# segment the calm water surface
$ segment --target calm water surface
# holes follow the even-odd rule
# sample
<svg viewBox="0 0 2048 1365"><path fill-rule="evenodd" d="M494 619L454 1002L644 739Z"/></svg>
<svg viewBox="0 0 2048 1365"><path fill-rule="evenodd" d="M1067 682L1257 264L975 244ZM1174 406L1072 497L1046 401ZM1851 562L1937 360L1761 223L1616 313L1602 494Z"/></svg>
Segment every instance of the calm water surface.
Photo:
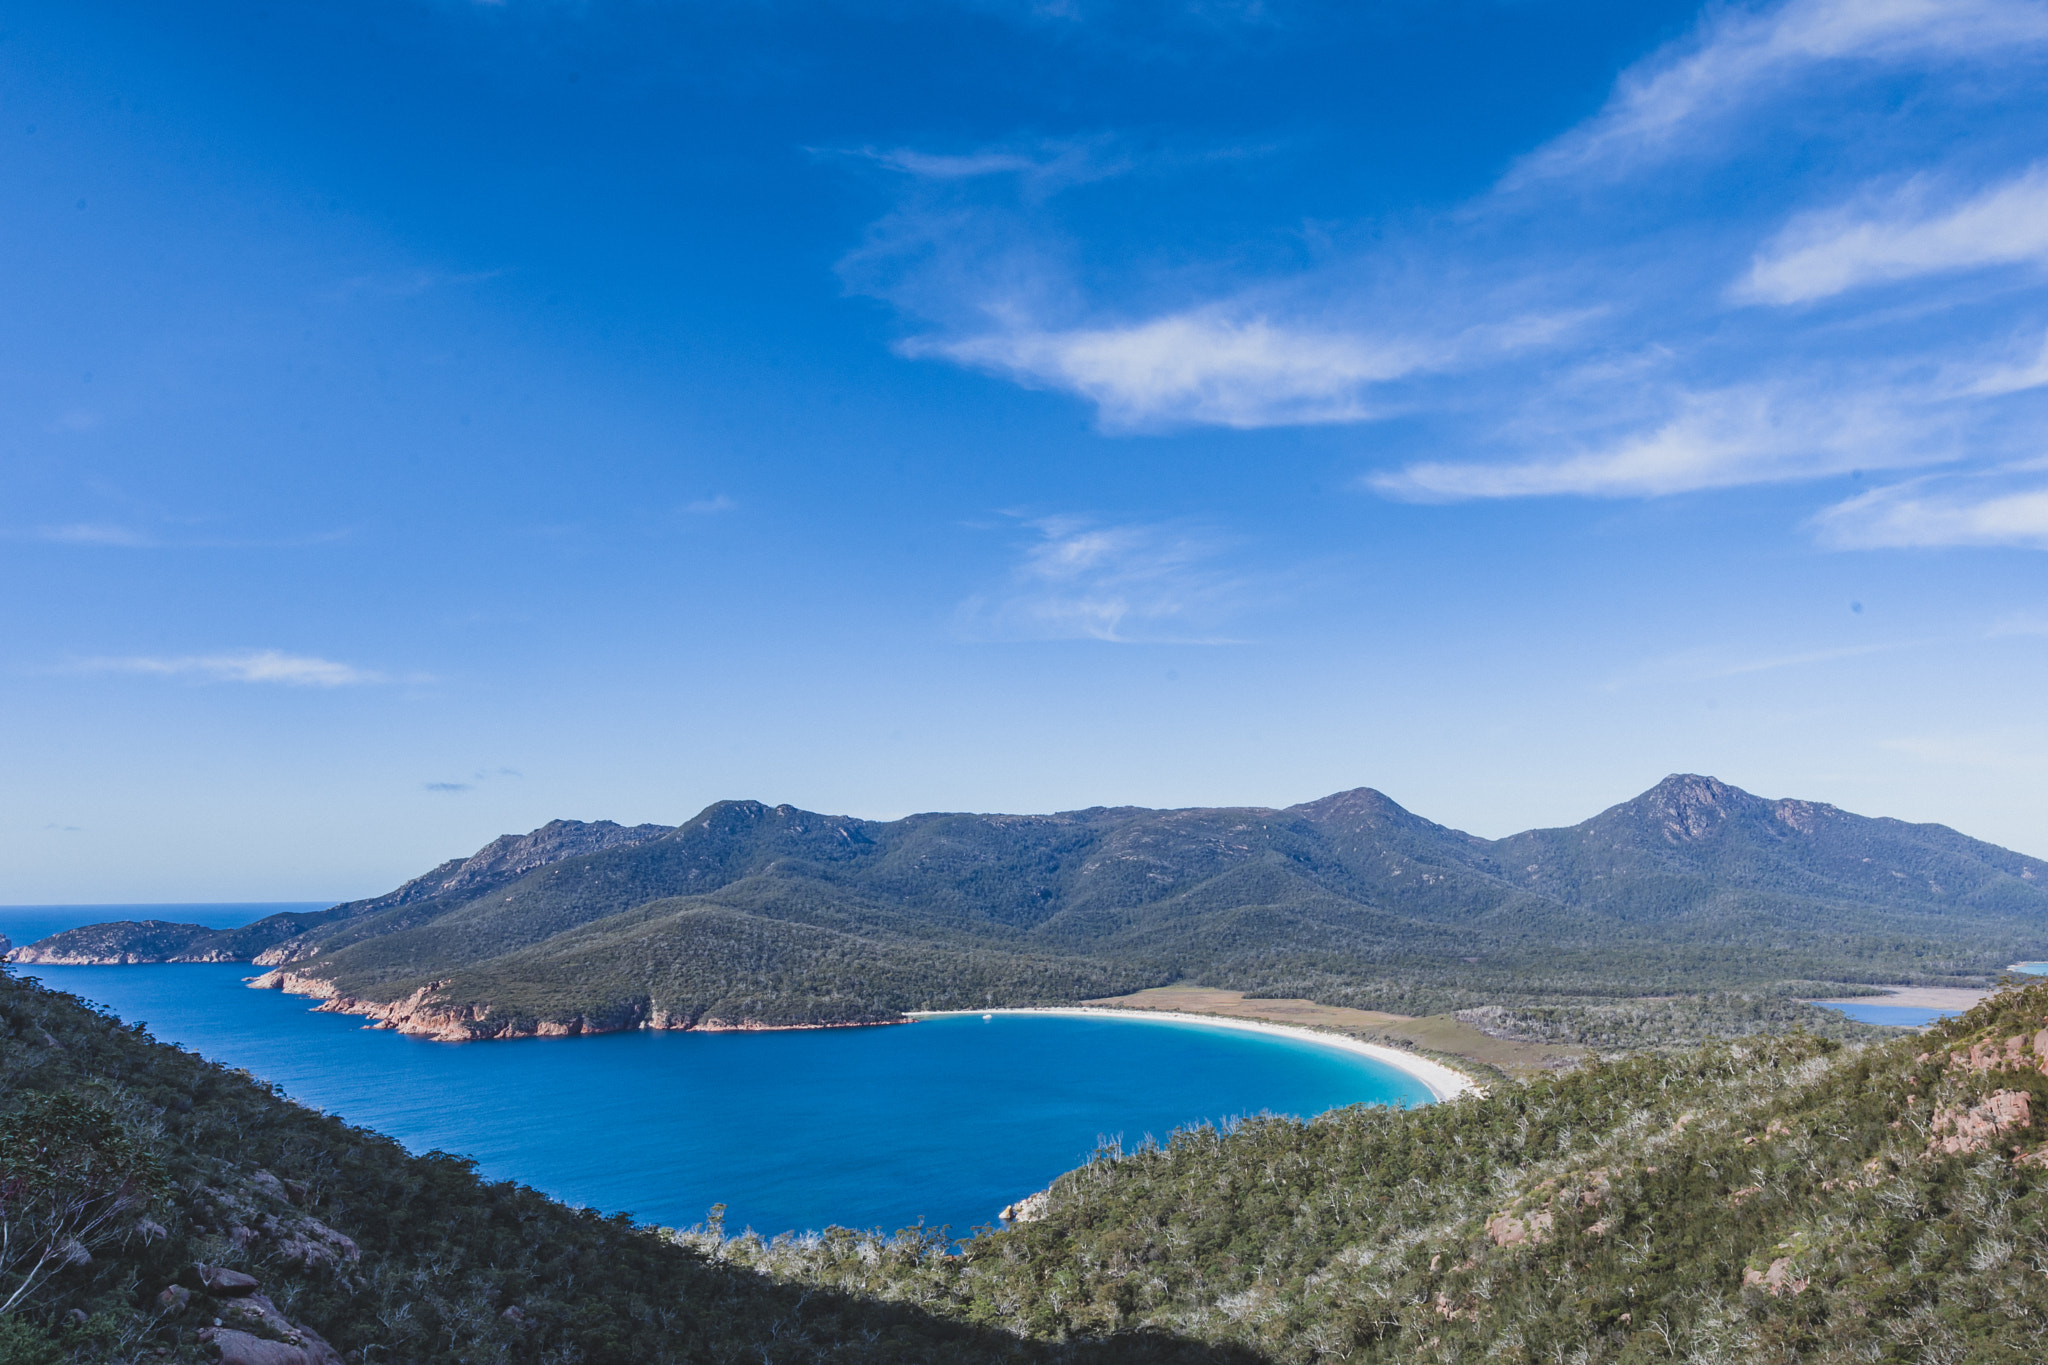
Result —
<svg viewBox="0 0 2048 1365"><path fill-rule="evenodd" d="M1945 1010L1921 1007L1857 1003L1833 1003L1825 1007L1842 1013L1854 1020L1870 1024L1915 1027L1927 1025L1961 1012L1957 1010Z"/></svg>
<svg viewBox="0 0 2048 1365"><path fill-rule="evenodd" d="M1428 1090L1397 1070L1324 1046L1162 1021L1011 1016L948 1018L892 1027L742 1034L649 1033L452 1045L366 1029L353 1017L311 1012L308 1000L241 984L256 969L235 963L14 969L93 1001L157 1036L279 1084L294 1098L395 1137L416 1153L437 1148L474 1157L488 1177L523 1181L566 1201L672 1225L700 1222L713 1202L729 1204L728 1223L772 1232L837 1225L894 1229L922 1220L963 1233L1086 1158L1100 1135L1165 1138L1176 1126L1267 1111L1306 1116L1349 1103L1424 1104Z"/></svg>

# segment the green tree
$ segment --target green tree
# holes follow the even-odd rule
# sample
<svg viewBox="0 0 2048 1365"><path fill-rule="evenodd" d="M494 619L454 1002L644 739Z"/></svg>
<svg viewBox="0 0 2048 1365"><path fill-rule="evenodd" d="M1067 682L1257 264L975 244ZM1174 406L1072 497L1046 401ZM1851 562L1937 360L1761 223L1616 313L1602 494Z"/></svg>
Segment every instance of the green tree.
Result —
<svg viewBox="0 0 2048 1365"><path fill-rule="evenodd" d="M159 1161L108 1110L75 1092L26 1095L20 1107L0 1121L0 1289L8 1289L0 1314L9 1313L64 1267L89 1261L95 1250L129 1233L134 1220L158 1193L162 1178Z"/></svg>

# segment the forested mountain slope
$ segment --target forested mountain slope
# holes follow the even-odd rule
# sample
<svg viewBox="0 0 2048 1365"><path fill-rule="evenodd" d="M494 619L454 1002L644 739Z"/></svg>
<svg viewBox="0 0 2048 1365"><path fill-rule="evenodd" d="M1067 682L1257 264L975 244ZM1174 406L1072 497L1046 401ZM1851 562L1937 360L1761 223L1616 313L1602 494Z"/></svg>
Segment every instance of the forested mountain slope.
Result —
<svg viewBox="0 0 2048 1365"><path fill-rule="evenodd" d="M680 827L551 824L516 858L490 848L376 900L179 946L175 958L244 950L282 983L441 1037L480 1037L632 1027L793 1025L890 1019L907 1010L1066 1002L1182 980L1413 1013L1491 1003L1743 990L1788 993L1826 983L1970 980L2048 948L2048 864L1936 827L1865 818L1812 802L1763 800L1709 778L1681 775L1580 825L1487 841L1426 821L1367 788L1280 810L1101 808L1043 816L928 814L882 823L746 802L720 802ZM142 959L150 939L143 926L101 926L57 936L16 954L23 961Z"/></svg>

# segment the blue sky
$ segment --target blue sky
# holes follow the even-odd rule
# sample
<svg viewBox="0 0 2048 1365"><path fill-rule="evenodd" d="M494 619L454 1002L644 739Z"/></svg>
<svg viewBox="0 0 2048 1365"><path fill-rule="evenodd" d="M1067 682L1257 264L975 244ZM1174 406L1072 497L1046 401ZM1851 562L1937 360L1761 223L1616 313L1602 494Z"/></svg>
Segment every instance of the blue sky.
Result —
<svg viewBox="0 0 2048 1365"><path fill-rule="evenodd" d="M1680 769L2048 852L2047 654L2048 5L2012 0L1802 0L1776 5L906 0L884 3L364 0L348 5L76 3L9 7L0 30L0 453L0 902L340 897L371 893L493 836L560 816L674 823L722 796L882 817L920 810L1295 802L1360 784L1482 835L1578 820Z"/></svg>

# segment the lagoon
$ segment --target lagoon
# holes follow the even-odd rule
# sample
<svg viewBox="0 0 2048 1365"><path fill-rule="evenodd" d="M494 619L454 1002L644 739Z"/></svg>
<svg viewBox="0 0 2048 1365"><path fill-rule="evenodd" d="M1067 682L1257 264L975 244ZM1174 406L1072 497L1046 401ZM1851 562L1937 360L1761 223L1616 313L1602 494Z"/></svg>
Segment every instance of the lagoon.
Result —
<svg viewBox="0 0 2048 1365"><path fill-rule="evenodd" d="M473 1157L486 1177L519 1180L563 1200L673 1226L701 1222L712 1203L728 1204L727 1225L775 1232L838 1225L895 1229L920 1221L964 1234L1087 1157L1099 1138L1164 1139L1178 1126L1270 1111L1305 1117L1350 1103L1421 1105L1431 1098L1422 1082L1385 1064L1314 1042L1155 1019L1015 1015L941 1017L898 1026L754 1033L653 1032L451 1045L365 1028L357 1017L313 1012L308 1000L242 985L256 969L238 963L12 969L95 1002L156 1036L279 1085L293 1098L392 1136L417 1153L437 1149Z"/></svg>

